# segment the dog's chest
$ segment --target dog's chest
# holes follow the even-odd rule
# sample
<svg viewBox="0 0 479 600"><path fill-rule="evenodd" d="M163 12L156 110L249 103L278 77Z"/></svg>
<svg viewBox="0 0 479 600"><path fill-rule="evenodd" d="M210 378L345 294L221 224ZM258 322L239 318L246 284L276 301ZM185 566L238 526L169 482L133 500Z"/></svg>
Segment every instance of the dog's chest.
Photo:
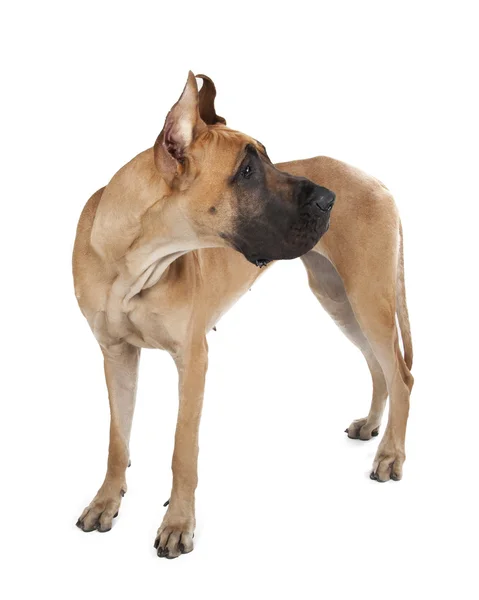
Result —
<svg viewBox="0 0 479 600"><path fill-rule="evenodd" d="M100 344L105 347L118 344L124 341L139 347L165 349L173 354L181 344L186 334L186 325L189 321L187 306L176 297L174 302L167 294L161 293L160 286L143 291L127 301L111 289L101 310L85 311L91 327L95 336Z"/></svg>
<svg viewBox="0 0 479 600"><path fill-rule="evenodd" d="M130 343L143 347L164 349L174 353L185 337L187 319L185 313L181 306L172 307L167 299L159 297L155 294L148 294L142 293L130 302L130 308L126 314L128 333L125 339Z"/></svg>

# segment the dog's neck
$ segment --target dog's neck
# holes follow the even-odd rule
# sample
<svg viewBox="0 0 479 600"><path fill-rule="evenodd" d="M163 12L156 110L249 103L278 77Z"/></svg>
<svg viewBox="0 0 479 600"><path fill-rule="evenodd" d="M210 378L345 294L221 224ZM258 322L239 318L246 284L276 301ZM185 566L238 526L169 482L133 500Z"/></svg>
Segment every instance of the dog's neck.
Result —
<svg viewBox="0 0 479 600"><path fill-rule="evenodd" d="M188 222L180 211L166 200L161 200L148 210L141 221L141 232L118 263L119 273L115 280L115 291L121 294L123 307L125 310L129 301L143 290L147 289L155 285L163 276L172 262L186 253L199 248L201 244Z"/></svg>
<svg viewBox="0 0 479 600"><path fill-rule="evenodd" d="M142 291L156 284L165 273L171 263L184 254L204 246L197 237L188 220L183 214L177 202L170 200L171 190L155 168L152 150L148 150L137 156L116 174L104 191L96 214L91 236L91 244L111 274L113 280L108 304L117 311L126 311L130 300Z"/></svg>

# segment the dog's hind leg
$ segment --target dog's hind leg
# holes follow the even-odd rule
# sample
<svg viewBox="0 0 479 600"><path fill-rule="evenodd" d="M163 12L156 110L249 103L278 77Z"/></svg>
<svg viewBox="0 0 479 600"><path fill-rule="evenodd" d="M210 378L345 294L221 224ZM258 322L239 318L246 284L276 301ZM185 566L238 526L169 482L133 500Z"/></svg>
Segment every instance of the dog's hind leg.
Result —
<svg viewBox="0 0 479 600"><path fill-rule="evenodd" d="M412 348L405 301L402 267L401 245L394 244L392 240L384 239L379 248L362 248L362 254L350 252L346 268L336 270L331 263L329 268L323 255L310 253L302 258L307 267L313 291L347 335L361 348L371 369L375 390L372 407L366 423L376 426L384 408L386 395L385 382L390 399L390 406L388 424L374 460L371 478L381 482L390 479L399 480L402 476L402 468L405 458L405 440L410 394L414 381L409 368L412 362ZM405 347L406 362L399 345L399 335L396 323L396 308L402 312L400 321ZM384 375L381 379L379 367Z"/></svg>
<svg viewBox="0 0 479 600"><path fill-rule="evenodd" d="M360 349L368 365L372 380L372 400L368 416L352 422L346 430L350 438L369 440L378 433L388 394L386 382L382 369L360 327L347 296L341 277L328 259L315 251L311 251L301 258L307 270L310 288L318 300L348 339Z"/></svg>
<svg viewBox="0 0 479 600"><path fill-rule="evenodd" d="M361 277L353 270L349 274L349 280L344 282L348 297L359 324L382 368L387 384L390 402L388 423L374 460L371 478L381 482L390 479L399 480L402 476L402 468L405 458L405 439L411 392L414 380L409 368L412 355L412 345L407 351L408 366L400 348L398 329L396 325L396 312L397 270L392 268L377 270L372 266L367 277ZM404 336L406 349L410 344L410 331Z"/></svg>
<svg viewBox="0 0 479 600"><path fill-rule="evenodd" d="M110 408L110 438L107 471L103 484L89 506L84 510L77 523L79 528L86 532L96 530L103 532L111 530L113 518L117 517L122 497L127 490L125 472L129 464L129 442L135 402L140 349L127 343L121 343L107 348L102 347L105 375L108 389Z"/></svg>

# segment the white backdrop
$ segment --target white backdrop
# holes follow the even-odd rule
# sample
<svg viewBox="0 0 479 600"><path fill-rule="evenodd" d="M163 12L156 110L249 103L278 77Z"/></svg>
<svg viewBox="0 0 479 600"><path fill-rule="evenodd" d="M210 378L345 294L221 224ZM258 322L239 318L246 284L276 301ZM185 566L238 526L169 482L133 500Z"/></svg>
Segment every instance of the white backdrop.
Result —
<svg viewBox="0 0 479 600"><path fill-rule="evenodd" d="M112 598L174 596L180 598L368 598L372 595L473 598L477 591L472 571L477 565L477 358L477 303L478 151L477 34L472 2L296 2L292 3L18 2L2 10L0 42L2 46L1 147L2 180L1 291L3 341L1 543L3 554L0 592L3 598ZM109 416L100 352L74 298L70 262L76 223L84 203L122 164L154 142L170 106L178 99L189 69L212 76L218 88L217 109L230 125L264 142L274 162L325 154L347 161L377 176L394 192L402 217L405 236L406 281L415 349L415 386L412 397L403 482L379 484L367 478L380 437L367 442L348 440L343 432L353 419L367 415L371 394L368 370L360 354L339 332L310 293L300 260L278 264L228 313L209 336L210 360L202 425L195 552L172 562L156 558L153 543L171 487L170 465L177 405L175 365L165 353L143 351L127 493L112 532L84 534L73 525L100 485L105 471Z"/></svg>

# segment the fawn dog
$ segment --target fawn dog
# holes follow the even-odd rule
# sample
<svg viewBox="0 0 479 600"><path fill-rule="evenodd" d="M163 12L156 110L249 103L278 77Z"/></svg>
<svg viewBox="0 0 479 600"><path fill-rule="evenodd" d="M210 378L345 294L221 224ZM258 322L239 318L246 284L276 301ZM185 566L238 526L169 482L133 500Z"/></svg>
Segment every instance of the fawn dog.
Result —
<svg viewBox="0 0 479 600"><path fill-rule="evenodd" d="M401 479L412 376L412 344L405 296L401 224L392 196L379 181L341 162L324 157L273 165L260 141L226 127L226 121L216 114L214 103L216 92L213 82L204 75L201 91L191 71L182 95L169 112L154 147L138 155L116 173L106 187L93 194L80 216L73 256L73 269L76 298L102 350L111 413L110 438L107 472L101 488L76 523L83 531L109 531L127 487L125 473L129 463L129 440L134 409L140 348L163 348L172 355L179 373L179 409L172 465L173 481L169 504L155 541L158 556L173 558L193 550L199 427L207 365L206 334L224 313L273 261L300 257L307 269L311 290L349 339L362 351L372 375L373 393L369 416L352 422L347 431L349 437L365 440L377 435L388 394L390 398L389 420L374 462L371 477L379 481ZM400 349L396 315L405 353Z"/></svg>

